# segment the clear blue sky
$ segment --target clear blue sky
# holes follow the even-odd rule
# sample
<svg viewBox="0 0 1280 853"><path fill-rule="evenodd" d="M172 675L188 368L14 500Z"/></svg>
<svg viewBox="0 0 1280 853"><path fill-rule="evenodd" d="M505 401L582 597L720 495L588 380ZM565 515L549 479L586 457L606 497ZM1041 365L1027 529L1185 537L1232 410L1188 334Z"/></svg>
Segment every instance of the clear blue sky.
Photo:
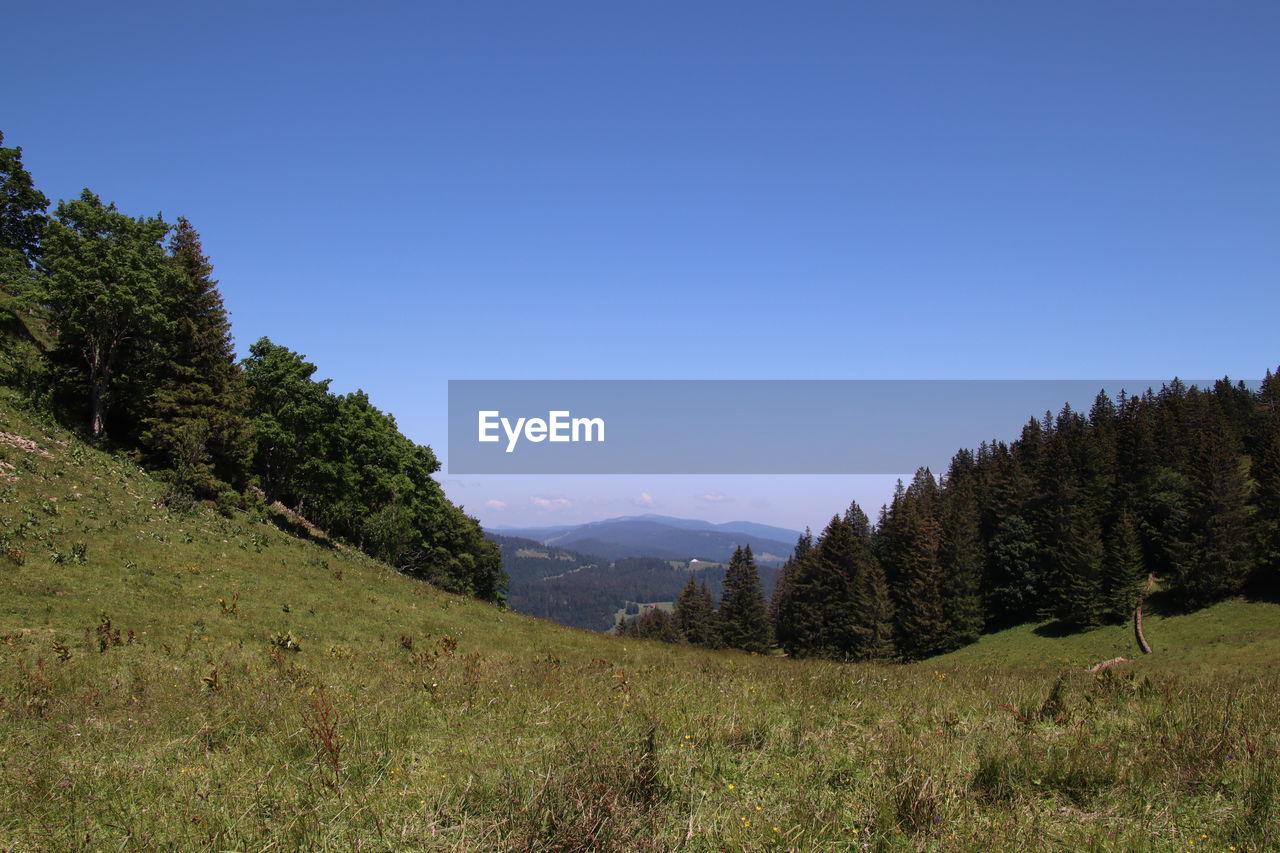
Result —
<svg viewBox="0 0 1280 853"><path fill-rule="evenodd" d="M1280 285L1280 3L1267 2L999 3L733 3L21 3L4 11L6 84L0 94L0 127L50 197L69 198L86 185L131 213L190 217L214 260L242 351L262 334L309 356L339 392L362 387L416 440L443 449L447 378L1068 378L1171 375L1255 377L1280 362L1276 330ZM888 493L883 480L755 478L459 478L442 475L450 494L491 525L580 520L639 510L817 526L854 496L876 507Z"/></svg>

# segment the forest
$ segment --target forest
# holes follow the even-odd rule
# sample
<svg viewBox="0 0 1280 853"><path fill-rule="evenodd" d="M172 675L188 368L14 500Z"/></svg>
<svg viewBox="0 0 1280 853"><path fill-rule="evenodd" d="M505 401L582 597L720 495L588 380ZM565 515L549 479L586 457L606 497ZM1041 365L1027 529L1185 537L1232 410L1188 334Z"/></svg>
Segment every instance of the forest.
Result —
<svg viewBox="0 0 1280 853"><path fill-rule="evenodd" d="M89 190L52 207L22 163L22 148L5 146L0 133L0 296L4 309L0 381L23 390L33 403L102 447L125 452L171 484L167 500L176 506L202 499L228 512L238 508L261 514L277 502L347 544L444 589L489 601L502 601L506 581L497 547L485 540L477 522L449 501L432 475L441 467L431 448L415 444L361 391L335 395L305 357L264 337L252 345L244 361L236 360L230 321L197 229L186 218L132 217Z"/></svg>
<svg viewBox="0 0 1280 853"><path fill-rule="evenodd" d="M1241 593L1272 595L1280 580L1280 376L1268 370L1258 388L1223 379L1204 389L1173 381L1158 389L1101 389L1088 413L1064 409L1028 420L1017 439L959 451L941 477L924 468L899 488L874 522L854 503L816 535L804 534L766 597L750 548L739 549L725 573L718 606L703 577L688 577L672 617L655 609L617 630L683 642L845 660L916 660L955 650L987 632L1030 621L1051 620L1064 633L1128 619L1147 594L1168 611L1196 609ZM355 548L452 592L501 603L508 581L498 545L486 540L476 520L448 501L433 475L441 466L430 448L413 443L362 391L335 395L306 357L263 337L238 362L212 264L191 221L129 216L90 191L52 206L22 164L22 148L0 147L0 366L0 380L101 447L124 452L165 479L173 506L201 499L222 509L264 513L277 503Z"/></svg>
<svg viewBox="0 0 1280 853"><path fill-rule="evenodd" d="M1274 596L1280 586L1280 374L1268 371L1257 390L1223 379L1204 389L1175 380L1158 389L1112 396L1101 390L1087 415L1067 407L1029 420L1013 443L996 441L956 453L941 479L924 467L882 507L875 525L855 502L815 537L807 531L784 566L766 609L749 548L739 553L725 579L725 597L717 610L708 591L690 580L672 615L654 611L619 627L628 634L710 646L763 649L772 642L792 656L853 660L919 660L972 644L981 634L1028 622L1050 620L1050 631L1068 633L1127 620L1153 586L1152 602L1171 614L1195 610L1236 595Z"/></svg>

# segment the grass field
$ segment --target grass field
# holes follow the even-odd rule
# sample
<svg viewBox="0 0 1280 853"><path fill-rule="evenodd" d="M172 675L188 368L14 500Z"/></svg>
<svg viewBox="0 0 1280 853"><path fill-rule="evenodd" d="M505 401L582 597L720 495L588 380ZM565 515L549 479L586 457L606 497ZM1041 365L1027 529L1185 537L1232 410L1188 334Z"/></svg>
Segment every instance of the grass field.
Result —
<svg viewBox="0 0 1280 853"><path fill-rule="evenodd" d="M165 509L162 486L128 463L85 447L8 402L0 403L0 526L0 851L233 850L1044 850L1264 851L1280 848L1280 606L1231 600L1203 612L1146 622L1156 654L1093 676L1086 666L1137 651L1126 626L1055 638L1018 627L923 664L845 666L619 640L546 623L439 592L350 551L297 539L240 512L227 519L209 508Z"/></svg>

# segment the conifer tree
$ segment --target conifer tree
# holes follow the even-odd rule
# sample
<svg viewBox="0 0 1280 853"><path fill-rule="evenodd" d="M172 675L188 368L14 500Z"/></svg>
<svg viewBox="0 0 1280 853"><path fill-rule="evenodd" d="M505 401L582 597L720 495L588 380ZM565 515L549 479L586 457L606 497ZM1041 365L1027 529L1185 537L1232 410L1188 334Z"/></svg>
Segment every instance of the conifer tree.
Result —
<svg viewBox="0 0 1280 853"><path fill-rule="evenodd" d="M895 657L896 649L893 631L894 611L886 578L882 568L869 549L862 550L862 560L855 579L853 639L851 658L858 660L887 660Z"/></svg>
<svg viewBox="0 0 1280 853"><path fill-rule="evenodd" d="M672 643L678 643L682 639L671 615L659 607L649 607L635 620L631 623L628 629L629 635L642 639L649 639Z"/></svg>
<svg viewBox="0 0 1280 853"><path fill-rule="evenodd" d="M201 247L199 235L187 220L180 218L168 244L172 263L180 272L171 301L171 340L154 389L149 396L140 443L156 467L173 471L181 484L198 493L211 496L227 483L238 488L244 485L252 448L248 416L248 394L233 349L229 320L212 274L212 266Z"/></svg>
<svg viewBox="0 0 1280 853"><path fill-rule="evenodd" d="M775 641L785 649L790 641L789 626L783 623L783 614L789 610L789 599L795 574L800 562L813 547L813 538L811 530L806 526L805 532L798 539L792 554L781 568L776 578L768 610L768 618L774 634Z"/></svg>
<svg viewBox="0 0 1280 853"><path fill-rule="evenodd" d="M940 525L934 516L930 492L909 490L895 521L900 539L897 550L896 583L894 598L896 612L895 635L898 652L909 660L922 659L947 649L950 627L945 608L944 591L945 576L939 559L942 533Z"/></svg>
<svg viewBox="0 0 1280 853"><path fill-rule="evenodd" d="M737 548L726 571L723 596L719 607L717 624L720 641L727 647L762 654L768 651L771 644L770 629L764 597L757 569L750 546Z"/></svg>
<svg viewBox="0 0 1280 853"><path fill-rule="evenodd" d="M981 594L984 557L979 535L979 513L972 473L959 470L953 466L944 495L939 559L944 576L943 586L946 613L949 626L946 647L953 649L975 641L983 628L984 618Z"/></svg>
<svg viewBox="0 0 1280 853"><path fill-rule="evenodd" d="M1135 608L1147 575L1136 526L1131 515L1126 512L1121 515L1108 536L1106 555L1106 568L1103 587L1104 617L1112 621L1122 621L1128 618Z"/></svg>
<svg viewBox="0 0 1280 853"><path fill-rule="evenodd" d="M1241 456L1226 431L1219 426L1202 428L1192 439L1190 489L1187 500L1185 532L1172 549L1173 567L1172 588L1188 606L1199 607L1240 591L1253 568L1254 554L1250 545L1251 517L1256 508L1251 504L1252 482L1249 477L1249 459Z"/></svg>
<svg viewBox="0 0 1280 853"><path fill-rule="evenodd" d="M1280 591L1280 369L1275 373L1268 369L1257 397L1257 430L1252 475L1256 485L1254 496L1254 534L1256 561L1255 578L1260 588L1273 594Z"/></svg>
<svg viewBox="0 0 1280 853"><path fill-rule="evenodd" d="M854 643L854 565L859 547L859 540L847 515L833 517L814 546L795 559L788 583L789 591L779 613L778 622L784 649L796 657L815 656L842 659L850 656Z"/></svg>
<svg viewBox="0 0 1280 853"><path fill-rule="evenodd" d="M1059 538L1053 547L1058 573L1055 583L1055 616L1066 624L1082 628L1093 627L1102 623L1104 614L1103 579L1105 553L1098 520L1081 504L1072 504L1067 509L1066 523Z"/></svg>
<svg viewBox="0 0 1280 853"><path fill-rule="evenodd" d="M950 628L945 603L946 576L941 562L942 530L938 517L941 492L929 468L920 468L908 488L897 493L884 519L882 541L879 547L892 598L895 615L894 636L898 654L909 659L917 659L937 653L946 648Z"/></svg>
<svg viewBox="0 0 1280 853"><path fill-rule="evenodd" d="M675 605L674 618L675 627L686 642L698 646L712 646L716 635L714 601L705 581L698 582L694 577L690 577Z"/></svg>
<svg viewBox="0 0 1280 853"><path fill-rule="evenodd" d="M1039 593L1041 585L1037 576L1037 546L1032 528L1021 515L1013 514L1000 520L988 550L987 563L987 577L984 595L987 629L1004 628L1034 619L1039 608Z"/></svg>

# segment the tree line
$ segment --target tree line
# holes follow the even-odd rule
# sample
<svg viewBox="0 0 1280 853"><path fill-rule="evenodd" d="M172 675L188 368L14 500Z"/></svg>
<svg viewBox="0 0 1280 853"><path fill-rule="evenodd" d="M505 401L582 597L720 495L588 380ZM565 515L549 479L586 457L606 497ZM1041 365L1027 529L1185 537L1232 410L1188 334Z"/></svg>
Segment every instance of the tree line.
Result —
<svg viewBox="0 0 1280 853"><path fill-rule="evenodd" d="M0 133L0 296L7 311L0 380L23 389L37 402L102 445L124 450L166 479L179 494L213 501L225 508L277 501L373 556L448 590L500 602L506 581L497 547L485 540L477 522L449 501L432 476L441 466L429 447L417 445L400 432L393 417L374 406L363 391L335 395L303 356L262 337L243 361L236 361L229 317L196 228L187 220L129 216L89 190L52 208L23 165L21 148L5 148Z"/></svg>
<svg viewBox="0 0 1280 853"><path fill-rule="evenodd" d="M741 606L726 577L725 598L716 609L709 592L690 581L671 615L652 611L618 629L629 634L703 645L764 650L770 641L792 656L855 660L920 659L960 648L986 632L1032 621L1056 620L1062 630L1081 630L1126 619L1133 613L1150 575L1159 580L1163 606L1188 611L1243 592L1274 596L1280 588L1280 373L1268 371L1257 390L1223 379L1204 389L1177 381L1137 395L1099 393L1087 415L1069 408L1029 420L1013 443L995 441L956 454L941 479L924 467L905 485L901 482L874 525L856 503L830 521L817 538L806 530L779 576L767 609ZM748 551L734 556L743 571L754 568Z"/></svg>

